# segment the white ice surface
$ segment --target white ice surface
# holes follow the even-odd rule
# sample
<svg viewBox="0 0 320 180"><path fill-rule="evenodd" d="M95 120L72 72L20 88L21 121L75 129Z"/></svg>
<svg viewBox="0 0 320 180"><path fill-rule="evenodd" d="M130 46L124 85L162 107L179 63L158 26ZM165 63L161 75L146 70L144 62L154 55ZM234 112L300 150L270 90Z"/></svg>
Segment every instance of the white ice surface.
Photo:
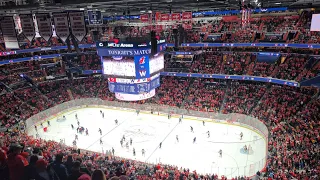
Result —
<svg viewBox="0 0 320 180"><path fill-rule="evenodd" d="M238 126L208 122L203 126L202 121L184 119L180 125L176 116L168 120L167 116L160 116L146 113L142 113L138 116L134 111L129 111L99 108L84 108L68 112L64 114L67 120L63 122L57 122L57 117L49 121L51 125L46 133L38 128L38 132L41 138L58 141L61 139L65 139L66 144L71 146L76 134L77 120L74 118L77 113L81 126L88 128L89 136L82 135L78 135L77 147L83 149L100 152L114 148L116 156L152 163L158 163L174 165L195 170L199 173L213 173L230 177L245 175L249 176L253 175L264 167L265 163L266 149L266 142L259 134L246 128ZM129 150L119 144L123 134L127 141L132 137L133 143ZM251 145L253 151L249 154L243 153L241 150L245 145ZM36 132L34 129L29 129L29 134L35 136ZM101 109L105 115L104 120L100 114ZM133 156L132 150L134 147L136 151L136 156ZM222 149L222 157L219 157L218 151ZM115 118L120 122L117 126L114 122ZM141 149L146 151L145 156L142 156ZM243 139L240 140L240 132L243 132ZM102 137L98 131L100 127L102 130ZM194 134L190 130L190 126L194 128ZM210 131L210 138L207 137L207 131ZM159 148L159 142L162 142L162 149ZM197 140L194 145L193 141L194 136ZM100 145L100 137L103 141L103 145ZM179 142L176 141L176 134L179 138ZM71 124L76 128L71 130ZM42 124L47 127L47 122Z"/></svg>

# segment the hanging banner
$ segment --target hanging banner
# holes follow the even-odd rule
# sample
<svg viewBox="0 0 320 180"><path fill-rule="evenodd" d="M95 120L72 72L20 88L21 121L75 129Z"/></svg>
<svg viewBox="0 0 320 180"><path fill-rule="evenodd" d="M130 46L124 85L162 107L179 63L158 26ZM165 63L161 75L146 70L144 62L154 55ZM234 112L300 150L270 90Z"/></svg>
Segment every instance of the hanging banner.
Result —
<svg viewBox="0 0 320 180"><path fill-rule="evenodd" d="M84 17L84 13L82 12L69 12L69 16L70 22L72 33L79 42L81 42L86 35L86 29Z"/></svg>
<svg viewBox="0 0 320 180"><path fill-rule="evenodd" d="M170 14L161 14L161 21L169 21L170 17Z"/></svg>
<svg viewBox="0 0 320 180"><path fill-rule="evenodd" d="M20 14L19 17L20 17L21 25L23 33L28 40L31 41L32 41L35 35L35 30L34 25L33 18L32 14Z"/></svg>
<svg viewBox="0 0 320 180"><path fill-rule="evenodd" d="M52 29L51 20L51 16L48 14L36 14L37 23L38 27L38 29L40 36L46 40L47 41L49 40L52 35Z"/></svg>
<svg viewBox="0 0 320 180"><path fill-rule="evenodd" d="M53 13L54 24L55 26L55 31L57 35L58 36L59 36L61 40L65 42L67 38L68 38L70 34L68 21L68 17L66 12L61 12L63 13Z"/></svg>
<svg viewBox="0 0 320 180"><path fill-rule="evenodd" d="M180 13L172 13L171 16L172 21L180 21L181 17L180 18Z"/></svg>
<svg viewBox="0 0 320 180"><path fill-rule="evenodd" d="M144 15L140 15L140 20L143 22L149 22L149 15L147 14L142 14Z"/></svg>
<svg viewBox="0 0 320 180"><path fill-rule="evenodd" d="M160 12L156 12L155 15L155 22L160 22L161 20L161 13Z"/></svg>
<svg viewBox="0 0 320 180"><path fill-rule="evenodd" d="M182 15L182 20L191 20L192 18L192 12L183 12Z"/></svg>
<svg viewBox="0 0 320 180"><path fill-rule="evenodd" d="M11 16L6 16L1 18L1 24L0 22L3 37L6 48L7 49L19 49L19 46L16 34L15 26L13 17Z"/></svg>

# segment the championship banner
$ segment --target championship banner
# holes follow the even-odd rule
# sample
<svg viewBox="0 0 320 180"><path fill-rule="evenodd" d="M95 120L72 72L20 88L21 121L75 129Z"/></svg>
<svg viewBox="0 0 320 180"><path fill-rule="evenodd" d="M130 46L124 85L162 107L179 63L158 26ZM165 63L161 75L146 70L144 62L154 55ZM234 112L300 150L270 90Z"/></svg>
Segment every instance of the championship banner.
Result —
<svg viewBox="0 0 320 180"><path fill-rule="evenodd" d="M54 13L53 16L55 27L56 34L60 37L61 40L65 42L67 38L68 38L70 34L68 21L68 17L66 12L61 12L63 13Z"/></svg>
<svg viewBox="0 0 320 180"><path fill-rule="evenodd" d="M172 13L171 16L172 21L180 21L181 17L180 18L180 13Z"/></svg>
<svg viewBox="0 0 320 180"><path fill-rule="evenodd" d="M80 43L86 35L86 28L85 24L84 13L82 12L69 12L69 16L71 27L72 33L76 38Z"/></svg>
<svg viewBox="0 0 320 180"><path fill-rule="evenodd" d="M19 17L20 17L21 25L23 33L29 41L32 41L35 35L35 30L34 25L33 18L32 14L20 14Z"/></svg>
<svg viewBox="0 0 320 180"><path fill-rule="evenodd" d="M169 21L170 17L170 14L161 14L161 21Z"/></svg>
<svg viewBox="0 0 320 180"><path fill-rule="evenodd" d="M19 49L19 46L16 34L15 26L13 17L11 16L6 16L1 18L1 24L0 22L3 37L6 48L7 49Z"/></svg>
<svg viewBox="0 0 320 180"><path fill-rule="evenodd" d="M192 18L192 12L183 12L182 15L182 20L191 20Z"/></svg>
<svg viewBox="0 0 320 180"><path fill-rule="evenodd" d="M149 22L149 15L147 14L142 14L144 15L140 15L140 20L143 22Z"/></svg>
<svg viewBox="0 0 320 180"><path fill-rule="evenodd" d="M49 40L52 35L52 29L51 20L51 16L48 14L36 14L37 23L38 29L40 36L46 40L47 41Z"/></svg>

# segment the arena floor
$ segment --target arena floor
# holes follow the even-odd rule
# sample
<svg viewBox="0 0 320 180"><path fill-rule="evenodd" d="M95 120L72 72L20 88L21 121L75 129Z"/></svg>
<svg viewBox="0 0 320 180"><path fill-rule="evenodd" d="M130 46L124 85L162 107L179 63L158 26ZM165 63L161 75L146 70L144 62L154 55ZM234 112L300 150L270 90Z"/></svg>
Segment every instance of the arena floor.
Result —
<svg viewBox="0 0 320 180"><path fill-rule="evenodd" d="M141 113L138 115L133 111L129 111L101 108L84 108L65 113L66 120L62 122L60 117L49 120L51 125L46 133L38 128L38 133L41 138L58 141L63 138L66 144L72 146L72 143L75 138L77 123L75 116L77 114L81 127L88 128L89 136L84 134L78 134L77 148L100 152L114 148L116 156L137 160L150 163L158 163L174 165L195 170L199 173L213 173L229 177L240 176L251 176L261 169L265 167L266 141L258 133L240 126L209 122L205 120L205 126L201 120L192 120L185 117L180 124L178 118L173 116L170 120L165 116L153 115L149 113ZM133 143L128 150L125 146L121 147L120 140L124 134L127 142L132 137ZM250 145L253 149L248 153L243 151L244 145ZM27 132L31 135L36 135L36 131L32 128ZM143 148L147 152L143 156L141 151ZM240 141L240 133L243 132L243 139ZM220 157L218 151L222 149L222 157ZM100 127L102 130L102 135L97 131ZM136 156L133 156L133 147L136 151ZM102 118L100 110L106 115ZM118 125L115 124L115 118L119 121ZM162 142L162 148L159 148L159 142ZM74 125L75 129L73 131L70 124ZM190 125L195 130L191 133ZM209 138L206 131L210 131L210 136ZM196 138L196 143L192 143L195 136ZM179 142L175 139L178 134ZM100 144L100 137L104 143ZM46 122L42 126L48 126Z"/></svg>

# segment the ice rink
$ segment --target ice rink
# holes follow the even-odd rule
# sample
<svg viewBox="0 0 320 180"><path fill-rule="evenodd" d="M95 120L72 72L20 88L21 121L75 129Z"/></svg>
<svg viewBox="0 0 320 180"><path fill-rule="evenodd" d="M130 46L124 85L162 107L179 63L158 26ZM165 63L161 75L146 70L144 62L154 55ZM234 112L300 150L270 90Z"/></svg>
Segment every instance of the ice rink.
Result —
<svg viewBox="0 0 320 180"><path fill-rule="evenodd" d="M180 124L177 116L170 119L166 116L153 115L148 112L141 112L138 116L135 111L130 111L102 108L83 108L63 114L66 118L66 121L61 120L62 115L57 118L49 120L51 125L48 128L48 132L44 132L39 126L38 133L41 138L58 141L63 138L66 144L71 146L76 134L77 122L74 114L77 114L80 124L83 128L88 128L89 136L84 134L78 134L77 148L100 152L114 148L116 156L137 160L150 163L158 163L174 165L181 167L188 168L192 171L196 169L198 173L210 174L213 173L230 177L245 175L250 177L265 166L266 146L266 141L257 133L246 128L238 126L212 122L204 119L205 125L202 120L192 120L185 117ZM121 147L120 141L123 135L128 142L131 137L133 142L128 150L125 146ZM253 149L248 153L243 151L243 146L250 145ZM36 132L34 128L29 128L28 134L36 136ZM147 152L143 156L141 151L143 148ZM240 133L243 132L243 139L240 141ZM220 157L218 151L222 149L222 157ZM100 127L102 130L102 135L97 131ZM133 156L133 147L136 151L136 156ZM104 113L104 119L100 113L101 109ZM118 125L115 124L115 118L119 121ZM209 138L206 131L210 131L210 136ZM43 126L49 126L44 121ZM195 131L191 132L190 125ZM196 136L196 143L192 142ZM104 143L100 144L100 137ZM162 141L162 148L158 147ZM175 139L178 135L179 142ZM75 128L71 128L72 123Z"/></svg>

